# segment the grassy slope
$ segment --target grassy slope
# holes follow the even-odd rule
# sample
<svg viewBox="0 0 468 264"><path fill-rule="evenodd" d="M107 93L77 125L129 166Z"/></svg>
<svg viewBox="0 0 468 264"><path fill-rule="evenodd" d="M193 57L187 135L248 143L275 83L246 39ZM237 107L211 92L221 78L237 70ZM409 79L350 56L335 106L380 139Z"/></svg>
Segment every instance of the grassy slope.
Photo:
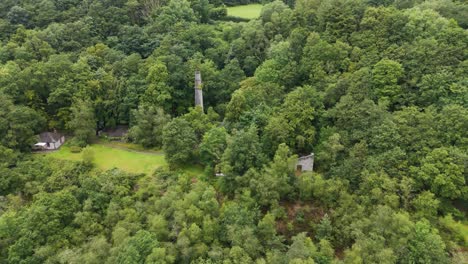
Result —
<svg viewBox="0 0 468 264"><path fill-rule="evenodd" d="M94 151L95 157L95 163L97 167L104 170L116 167L128 172L141 173L151 173L155 168L167 165L163 154L159 152L150 152L146 153L138 152L126 149L118 148L123 146L118 146L112 147L112 145L95 144L90 147ZM62 159L78 161L82 159L82 153L71 153L69 147L63 146L58 151L47 154L47 156Z"/></svg>
<svg viewBox="0 0 468 264"><path fill-rule="evenodd" d="M228 9L228 16L241 17L241 18L252 19L258 18L260 14L262 7L262 5L258 4L248 4L250 5L245 5L230 7L226 8Z"/></svg>

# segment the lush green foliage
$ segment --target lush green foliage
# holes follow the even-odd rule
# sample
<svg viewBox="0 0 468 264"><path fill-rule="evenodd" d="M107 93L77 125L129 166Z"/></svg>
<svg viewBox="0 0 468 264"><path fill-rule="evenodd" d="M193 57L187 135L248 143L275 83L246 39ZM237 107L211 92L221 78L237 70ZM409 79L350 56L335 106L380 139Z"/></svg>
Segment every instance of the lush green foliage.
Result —
<svg viewBox="0 0 468 264"><path fill-rule="evenodd" d="M136 142L147 148L156 147L162 147L162 137L163 127L170 121L170 116L164 113L164 111L160 108L156 109L153 107L144 106L140 106L138 110L134 110L135 120L136 118L136 123L131 129L130 134L130 138Z"/></svg>
<svg viewBox="0 0 468 264"><path fill-rule="evenodd" d="M67 128L73 131L75 144L80 146L84 146L90 142L95 134L95 130L94 128L96 123L94 111L92 107L90 102L79 101L74 103L70 109L71 111L71 120L67 124Z"/></svg>
<svg viewBox="0 0 468 264"><path fill-rule="evenodd" d="M0 207L0 263L285 263L463 263L467 259L468 147L468 62L467 3L455 0L385 0L266 1L258 17L244 23L226 22L226 5L248 4L252 1L184 0L42 0L0 0ZM163 148L164 155L129 151L96 144L86 147L100 129L129 124L129 139L140 148ZM56 130L72 135L75 154L66 146L47 156L29 153L37 133ZM314 172L297 173L295 166L297 157L315 152ZM202 72L204 108L194 107L194 71Z"/></svg>

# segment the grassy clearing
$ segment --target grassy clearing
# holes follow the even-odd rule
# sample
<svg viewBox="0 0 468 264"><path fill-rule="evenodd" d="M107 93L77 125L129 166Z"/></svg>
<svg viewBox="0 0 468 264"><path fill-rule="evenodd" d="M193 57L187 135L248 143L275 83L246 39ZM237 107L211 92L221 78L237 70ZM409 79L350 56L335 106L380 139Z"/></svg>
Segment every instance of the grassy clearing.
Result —
<svg viewBox="0 0 468 264"><path fill-rule="evenodd" d="M228 16L238 17L248 19L254 19L259 17L261 10L263 6L260 4L248 4L250 5L245 5L229 7L227 8L228 12Z"/></svg>
<svg viewBox="0 0 468 264"><path fill-rule="evenodd" d="M135 144L119 142L112 142L100 141L97 143L89 146L94 152L94 162L97 168L104 170L115 168L117 168L127 172L151 174L156 168L167 167L163 151L157 150L149 150L145 149L139 145ZM57 151L46 154L49 157L66 160L77 161L82 161L82 153L72 153L69 146L63 146ZM203 167L195 165L190 165L179 169L190 175L197 176L204 173Z"/></svg>
<svg viewBox="0 0 468 264"><path fill-rule="evenodd" d="M113 146L107 143L105 144L96 144L89 146L94 152L95 157L94 162L98 168L105 170L116 168L129 172L138 173L152 173L157 168L163 166L167 166L163 153L153 152L139 152L129 149L124 149L123 146ZM82 160L82 153L72 153L69 147L63 145L59 150L46 155L50 157L61 159L76 161Z"/></svg>

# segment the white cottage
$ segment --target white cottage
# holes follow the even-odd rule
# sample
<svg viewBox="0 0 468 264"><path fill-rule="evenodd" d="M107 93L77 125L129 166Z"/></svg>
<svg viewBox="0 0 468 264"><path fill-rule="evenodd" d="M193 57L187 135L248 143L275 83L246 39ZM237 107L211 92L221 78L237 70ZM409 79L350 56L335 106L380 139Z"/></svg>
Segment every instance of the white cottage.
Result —
<svg viewBox="0 0 468 264"><path fill-rule="evenodd" d="M65 138L62 134L55 132L44 132L38 135L39 141L34 145L34 149L39 150L53 150L57 149L65 142Z"/></svg>

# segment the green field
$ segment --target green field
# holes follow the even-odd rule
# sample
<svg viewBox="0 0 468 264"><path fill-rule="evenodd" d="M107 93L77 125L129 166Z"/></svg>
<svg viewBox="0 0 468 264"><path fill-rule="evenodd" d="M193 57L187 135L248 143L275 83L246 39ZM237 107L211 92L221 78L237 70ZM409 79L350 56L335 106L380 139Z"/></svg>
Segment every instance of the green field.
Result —
<svg viewBox="0 0 468 264"><path fill-rule="evenodd" d="M228 16L238 17L248 19L254 19L259 17L261 10L263 6L260 4L248 4L250 5L245 5L230 7L227 8L228 12Z"/></svg>
<svg viewBox="0 0 468 264"><path fill-rule="evenodd" d="M89 147L94 151L94 162L97 167L104 170L114 168L118 168L128 172L139 173L152 173L156 168L167 165L164 156L162 152L139 152L126 147L128 146L115 145L109 144L94 144ZM82 159L82 153L71 153L69 146L62 146L58 151L47 154L47 156L61 159L78 161Z"/></svg>

